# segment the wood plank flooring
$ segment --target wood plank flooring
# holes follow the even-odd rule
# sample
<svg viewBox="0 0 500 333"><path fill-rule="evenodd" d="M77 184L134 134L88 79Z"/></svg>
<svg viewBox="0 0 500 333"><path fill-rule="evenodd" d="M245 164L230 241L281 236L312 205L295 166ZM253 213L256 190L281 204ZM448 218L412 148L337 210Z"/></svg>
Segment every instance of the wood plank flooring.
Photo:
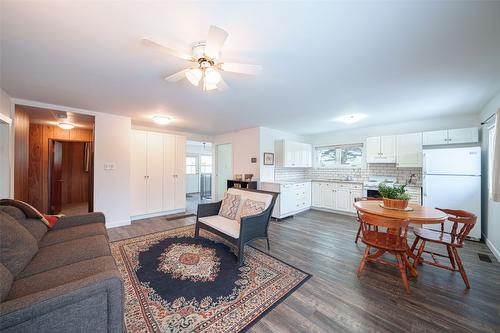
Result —
<svg viewBox="0 0 500 333"><path fill-rule="evenodd" d="M459 251L473 288L467 291L459 274L429 266L418 266L419 278L410 280L411 295L406 295L397 270L368 262L360 279L356 278L356 270L365 246L360 242L356 245L354 241L357 225L353 217L317 211L309 211L280 222L272 222L270 228L271 249L270 254L314 276L250 329L251 333L284 332L495 332L500 332L500 265L483 243L469 242ZM133 222L130 226L108 229L110 240L122 239L165 230L194 223L194 217L170 221L160 217ZM477 253L489 254L492 263L480 261ZM266 252L265 242L260 240L252 243L256 247Z"/></svg>

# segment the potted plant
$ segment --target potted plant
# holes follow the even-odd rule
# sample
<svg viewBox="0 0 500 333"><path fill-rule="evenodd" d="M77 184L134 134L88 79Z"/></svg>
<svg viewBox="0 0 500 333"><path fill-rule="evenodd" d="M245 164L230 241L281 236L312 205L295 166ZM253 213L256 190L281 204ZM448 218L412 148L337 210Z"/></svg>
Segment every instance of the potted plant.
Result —
<svg viewBox="0 0 500 333"><path fill-rule="evenodd" d="M383 198L383 203L386 208L398 209L403 210L407 208L410 197L405 188L407 185L395 186L388 186L381 182L378 189Z"/></svg>

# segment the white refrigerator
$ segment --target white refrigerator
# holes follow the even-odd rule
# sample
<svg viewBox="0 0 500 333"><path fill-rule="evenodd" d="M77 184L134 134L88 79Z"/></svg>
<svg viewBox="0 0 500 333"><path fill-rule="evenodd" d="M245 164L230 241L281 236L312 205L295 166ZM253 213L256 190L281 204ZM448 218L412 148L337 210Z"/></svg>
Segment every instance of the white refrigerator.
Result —
<svg viewBox="0 0 500 333"><path fill-rule="evenodd" d="M469 234L470 238L480 240L481 236L481 152L480 147L468 147L464 148L426 149L423 152L423 202L424 206L454 209L460 209L474 213L478 218L475 226ZM432 229L436 229L437 225L427 225L426 227ZM451 230L451 223L447 223L447 231Z"/></svg>

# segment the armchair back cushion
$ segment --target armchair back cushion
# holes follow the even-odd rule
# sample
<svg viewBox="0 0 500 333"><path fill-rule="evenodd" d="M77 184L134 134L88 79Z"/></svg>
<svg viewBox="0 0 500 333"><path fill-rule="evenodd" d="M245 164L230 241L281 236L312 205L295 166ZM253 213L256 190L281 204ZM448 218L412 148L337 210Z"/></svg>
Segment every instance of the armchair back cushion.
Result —
<svg viewBox="0 0 500 333"><path fill-rule="evenodd" d="M6 298L11 288L13 280L13 277L9 270L1 263L0 264L0 302L3 302Z"/></svg>
<svg viewBox="0 0 500 333"><path fill-rule="evenodd" d="M244 201L248 199L259 202L263 202L265 204L264 209L264 210L268 208L269 207L271 203L273 198L272 195L265 193L249 191L242 190L234 188L229 188L231 189L228 189L227 193L235 195L239 195L243 204L240 204L240 207L235 218L239 221L241 217L241 213L244 205Z"/></svg>
<svg viewBox="0 0 500 333"><path fill-rule="evenodd" d="M38 242L29 232L12 217L0 211L0 263L4 265L9 271L15 277L25 268L38 251Z"/></svg>
<svg viewBox="0 0 500 333"><path fill-rule="evenodd" d="M218 215L227 218L231 220L235 220L237 216L238 211L240 210L241 196L237 194L232 194L228 192L226 192L222 201L222 202Z"/></svg>
<svg viewBox="0 0 500 333"><path fill-rule="evenodd" d="M240 214L240 219L243 217L248 216L257 215L261 213L265 210L265 206L266 206L265 202L252 200L253 199L246 199L243 204L242 207Z"/></svg>
<svg viewBox="0 0 500 333"><path fill-rule="evenodd" d="M47 226L40 219L34 218L30 218L25 215L22 210L16 207L12 206L4 206L0 205L0 211L5 213L13 218L25 228L26 228L31 235L39 242L44 237L48 230Z"/></svg>

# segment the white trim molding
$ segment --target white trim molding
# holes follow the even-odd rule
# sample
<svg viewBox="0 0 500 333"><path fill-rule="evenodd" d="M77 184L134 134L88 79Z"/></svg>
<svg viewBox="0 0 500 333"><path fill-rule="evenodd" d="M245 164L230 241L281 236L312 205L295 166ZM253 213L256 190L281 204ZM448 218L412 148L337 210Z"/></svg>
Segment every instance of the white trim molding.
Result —
<svg viewBox="0 0 500 333"><path fill-rule="evenodd" d="M128 220L123 220L108 222L105 223L105 227L108 229L117 227L129 225L131 224L131 220L130 219Z"/></svg>
<svg viewBox="0 0 500 333"><path fill-rule="evenodd" d="M143 219L155 217L170 215L180 213L184 213L186 212L185 208L180 209L172 210L168 211L164 211L153 213L139 215L131 216L131 220L133 221Z"/></svg>
<svg viewBox="0 0 500 333"><path fill-rule="evenodd" d="M500 261L500 252L487 237L483 234L483 237L488 248L489 248L496 258L499 263Z"/></svg>

